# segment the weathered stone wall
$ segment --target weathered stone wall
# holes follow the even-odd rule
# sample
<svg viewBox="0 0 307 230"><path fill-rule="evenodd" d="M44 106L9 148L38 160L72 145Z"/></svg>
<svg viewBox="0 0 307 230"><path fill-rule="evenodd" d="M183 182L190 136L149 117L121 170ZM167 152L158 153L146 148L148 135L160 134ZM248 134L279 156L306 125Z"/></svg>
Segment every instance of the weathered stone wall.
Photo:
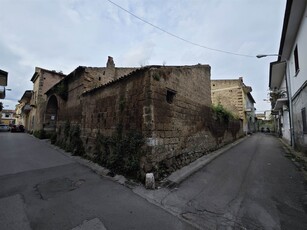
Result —
<svg viewBox="0 0 307 230"><path fill-rule="evenodd" d="M135 68L122 68L88 67L84 67L80 66L69 75L65 83L67 86L67 99L61 103L59 115L59 123L62 123L68 120L74 123L80 124L82 117L81 118L82 112L81 101L80 101L82 93L84 92L108 83L114 80L120 76L122 76L135 70Z"/></svg>
<svg viewBox="0 0 307 230"><path fill-rule="evenodd" d="M45 94L48 89L49 89L61 80L64 76L64 75L59 73L46 70L36 67L36 73L38 74L33 83L33 96L31 100L31 103L33 106L30 112L30 122L29 129L32 131L39 130L43 128L44 126L44 115L47 103L47 97Z"/></svg>
<svg viewBox="0 0 307 230"><path fill-rule="evenodd" d="M83 76L89 77L88 72L76 74L69 80L67 101L60 99L59 103L60 123L63 127L66 120L79 124L81 129L81 138L87 155L93 157L96 149L97 134L110 137L116 133L121 126L121 132L140 131L146 139L146 156L140 161L143 172L158 172L163 174L163 169L167 173L182 167L203 155L241 136L242 122L235 121L228 124L212 119L210 85L210 65L197 65L195 66L182 66L178 67L152 66L142 68L134 71L122 78L111 81L106 84L84 92ZM99 79L100 70L94 75L95 70L91 69L92 79Z"/></svg>
<svg viewBox="0 0 307 230"><path fill-rule="evenodd" d="M67 77L63 83L64 86L65 84L65 91L66 96L64 97L60 97L63 99L59 101L58 122L57 126L62 126L64 125L66 121L70 121L72 123L80 124L81 120L81 109L80 96L84 90L84 67L79 67L75 70L69 75Z"/></svg>
<svg viewBox="0 0 307 230"><path fill-rule="evenodd" d="M241 136L242 124L238 121L235 125L231 124L227 125L223 124L219 126L212 120L211 105L210 65L197 65L195 66L151 68L150 72L151 78L150 93L151 91L151 107L149 107L145 115L147 122L145 121L152 131L152 136L148 139L148 143L152 148L152 153L148 155L145 170L147 171L164 168L168 172L180 168L212 150L232 141Z"/></svg>
<svg viewBox="0 0 307 230"><path fill-rule="evenodd" d="M116 80L121 77L127 75L133 71L137 69L135 68L125 68L105 67L86 67L84 70L84 83L83 81L84 87L84 91L90 90L94 88L108 83L112 81Z"/></svg>
<svg viewBox="0 0 307 230"><path fill-rule="evenodd" d="M243 120L243 131L247 133L255 131L255 119L254 100L250 92L251 92L253 87L247 86L243 83L243 79L241 76L239 79L231 80L211 80L211 88L212 102L216 105L220 103L222 106L236 116Z"/></svg>
<svg viewBox="0 0 307 230"><path fill-rule="evenodd" d="M114 82L86 93L82 97L82 119L81 124L82 138L86 146L87 153L92 154L95 147L95 142L98 132L106 136L112 136L117 130L118 126L122 127L123 132L127 132L133 130L145 133L147 130L143 123L144 119L143 115L143 111L146 104L146 86L149 82L149 78L144 70L140 70L131 77L127 77L119 81Z"/></svg>
<svg viewBox="0 0 307 230"><path fill-rule="evenodd" d="M224 108L228 110L242 119L244 119L244 110L243 106L244 102L243 97L242 83L239 78L239 80L211 80L211 87L212 91L211 95L213 104L222 104Z"/></svg>

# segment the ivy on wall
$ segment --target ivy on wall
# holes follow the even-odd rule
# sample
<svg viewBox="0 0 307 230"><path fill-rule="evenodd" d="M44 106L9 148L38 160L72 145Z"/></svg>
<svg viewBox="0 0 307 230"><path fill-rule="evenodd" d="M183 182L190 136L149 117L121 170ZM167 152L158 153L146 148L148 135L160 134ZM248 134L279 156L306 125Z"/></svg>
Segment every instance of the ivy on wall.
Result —
<svg viewBox="0 0 307 230"><path fill-rule="evenodd" d="M67 83L66 83L63 81L61 82L57 85L56 86L54 90L54 94L55 93L60 96L63 100L67 100L68 96L68 87Z"/></svg>
<svg viewBox="0 0 307 230"><path fill-rule="evenodd" d="M240 122L238 118L229 111L222 106L224 105L218 104L216 105L212 105L211 110L211 121L208 126L211 133L214 137L215 137L217 146L218 146L223 143L224 135L226 131L229 131L232 135L234 140L235 139L237 138L237 134L240 130Z"/></svg>
<svg viewBox="0 0 307 230"><path fill-rule="evenodd" d="M94 161L101 165L106 167L116 173L123 174L127 176L132 178L141 179L140 163L141 157L145 155L145 153L142 147L145 145L145 140L142 134L138 132L134 131L130 131L126 134L123 134L123 129L122 125L118 125L116 130L112 136L108 137L100 133L97 134L96 140L94 157Z"/></svg>
<svg viewBox="0 0 307 230"><path fill-rule="evenodd" d="M220 103L216 105L212 105L212 118L216 121L218 121L227 124L232 120L236 118L235 117L231 112L226 109Z"/></svg>
<svg viewBox="0 0 307 230"><path fill-rule="evenodd" d="M51 141L55 143L55 144L63 149L68 152L70 152L74 155L83 156L85 156L85 150L80 136L81 132L79 125L73 125L68 121L66 121L64 125L64 129L60 126L59 125L58 131ZM63 129L63 134L62 132Z"/></svg>

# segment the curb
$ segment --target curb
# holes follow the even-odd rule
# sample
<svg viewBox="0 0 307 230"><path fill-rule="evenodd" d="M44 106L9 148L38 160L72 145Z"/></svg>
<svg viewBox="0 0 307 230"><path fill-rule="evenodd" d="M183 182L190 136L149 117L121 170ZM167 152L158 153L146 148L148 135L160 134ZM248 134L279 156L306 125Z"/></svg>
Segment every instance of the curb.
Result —
<svg viewBox="0 0 307 230"><path fill-rule="evenodd" d="M80 156L73 156L71 152L67 152L59 147L55 145L51 144L51 142L47 139L38 139L36 140L42 141L49 145L49 146L57 151L61 154L73 160L81 165L82 165L88 168L98 175L101 176L105 177L113 181L125 186L129 187L138 186L132 182L128 180L123 176L118 174L111 176L111 171L108 169L88 159L86 159ZM32 134L33 138L36 138L33 136Z"/></svg>
<svg viewBox="0 0 307 230"><path fill-rule="evenodd" d="M62 154L68 157L74 159L78 163L92 170L98 175L105 177L126 187L130 188L133 193L141 197L150 203L160 208L188 224L196 229L201 230L202 228L196 224L173 211L166 208L158 200L154 199L155 195L150 197L150 193L160 192L165 189L146 190L144 186L142 185L131 182L124 177L120 175L116 175L113 177L109 176L109 170L91 161L78 156L73 156L71 153L67 152L56 146L51 144L49 141L44 141L48 144L53 148ZM186 179L206 165L208 164L228 150L234 147L242 142L250 136L245 136L225 146L198 159L186 166L172 173L166 180L163 187L167 187L167 190L171 188L172 184L175 187L184 180ZM167 193L170 191L166 191Z"/></svg>
<svg viewBox="0 0 307 230"><path fill-rule="evenodd" d="M286 151L292 158L293 159L291 159L293 163L302 173L307 184L307 156L304 156L304 154L295 150L287 143L281 138L279 138L280 141L283 145ZM304 162L303 165L299 162ZM298 158L298 162L297 160Z"/></svg>
<svg viewBox="0 0 307 230"><path fill-rule="evenodd" d="M222 154L226 151L234 147L248 138L248 136L244 136L238 140L223 147L215 151L201 157L189 164L189 165L185 166L178 170L174 172L169 176L166 178L166 182L163 184L168 187L179 184L186 179L211 162Z"/></svg>
<svg viewBox="0 0 307 230"><path fill-rule="evenodd" d="M279 138L280 141L285 149L287 154L291 156L291 159L290 159L292 162L302 174L303 175L306 193L302 195L301 200L304 211L307 213L307 156L304 156L303 153L295 151L292 147L281 138ZM302 161L304 162L302 166L302 164L300 161ZM297 159L299 160L298 162ZM287 158L287 155L286 156Z"/></svg>

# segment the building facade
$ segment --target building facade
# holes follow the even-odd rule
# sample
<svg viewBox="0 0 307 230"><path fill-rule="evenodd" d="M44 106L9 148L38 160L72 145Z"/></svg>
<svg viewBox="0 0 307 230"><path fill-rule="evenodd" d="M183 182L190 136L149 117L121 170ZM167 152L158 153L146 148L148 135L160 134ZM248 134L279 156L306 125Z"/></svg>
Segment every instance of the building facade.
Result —
<svg viewBox="0 0 307 230"><path fill-rule="evenodd" d="M45 93L53 86L65 77L65 75L59 72L47 70L36 66L35 71L31 79L33 83L33 88L30 103L31 108L29 112L27 124L28 130L31 131L40 130L44 128L45 124L45 112L47 104L47 97ZM29 108L24 108L27 109Z"/></svg>
<svg viewBox="0 0 307 230"><path fill-rule="evenodd" d="M137 69L133 68L116 67L112 57L109 56L106 67L90 67L80 66L78 67L45 93L48 98L45 115L45 128L49 130L55 130L58 121L62 126L64 122L68 120L72 123L80 124L82 119L82 111L81 98L83 93L89 90L97 88L110 82L115 81L119 78L128 74Z"/></svg>
<svg viewBox="0 0 307 230"><path fill-rule="evenodd" d="M246 86L243 82L243 78L241 77L238 79L212 80L211 81L211 91L212 103L216 105L220 104L234 115L239 118L243 120L243 129L244 133L251 133L256 130L255 121L255 108L254 106L255 102L251 94L252 89L250 86Z"/></svg>
<svg viewBox="0 0 307 230"><path fill-rule="evenodd" d="M49 115L54 117L56 130L65 138L64 130L75 125L80 127L80 136L87 155L92 158L97 150L96 146L99 135L109 137L132 132L140 132L146 139L146 155L141 162L143 172L155 171L160 167L164 167L171 171L183 166L212 150L232 141L242 135L242 123L233 121L227 126L211 119L211 104L210 65L180 66L148 66L141 68L117 68L112 64L104 68L79 67L47 92L48 100L46 112L51 111ZM113 62L109 57L108 63Z"/></svg>
<svg viewBox="0 0 307 230"><path fill-rule="evenodd" d="M6 125L10 125L15 124L15 110L7 110L3 109L2 112L1 123Z"/></svg>
<svg viewBox="0 0 307 230"><path fill-rule="evenodd" d="M288 0L287 3L285 13L282 33L277 61L270 64L270 81L269 86L272 91L273 111L279 118L280 135L290 144L297 149L302 151L307 152L307 117L306 113L307 103L307 50L306 42L307 38L307 15L306 0L298 1L294 1Z"/></svg>
<svg viewBox="0 0 307 230"><path fill-rule="evenodd" d="M30 130L31 125L30 120L30 112L32 108L30 104L31 103L32 93L34 91L30 90L26 90L20 100L18 105L16 105L16 124L19 125L23 125L25 128L25 130Z"/></svg>

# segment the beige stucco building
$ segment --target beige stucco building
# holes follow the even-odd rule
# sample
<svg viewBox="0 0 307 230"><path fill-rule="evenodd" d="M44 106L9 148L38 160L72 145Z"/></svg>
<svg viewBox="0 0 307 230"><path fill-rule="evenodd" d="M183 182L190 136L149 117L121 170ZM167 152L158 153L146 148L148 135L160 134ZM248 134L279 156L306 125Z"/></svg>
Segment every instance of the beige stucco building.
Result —
<svg viewBox="0 0 307 230"><path fill-rule="evenodd" d="M29 112L29 118L27 127L29 131L41 130L44 126L45 114L47 103L47 97L45 93L53 86L66 76L62 73L48 70L38 67L37 66L31 80L33 83L32 98L31 96L30 104L31 108Z"/></svg>
<svg viewBox="0 0 307 230"><path fill-rule="evenodd" d="M15 124L15 110L7 110L3 109L1 115L1 119L0 119L2 124L8 125Z"/></svg>
<svg viewBox="0 0 307 230"><path fill-rule="evenodd" d="M243 81L242 76L238 79L213 80L211 80L211 95L213 104L220 104L234 115L238 117L243 120L243 130L245 133L254 132L255 130L255 109L254 105L255 101L251 95L252 89L250 86L246 86Z"/></svg>
<svg viewBox="0 0 307 230"><path fill-rule="evenodd" d="M30 112L32 108L30 105L31 100L32 96L32 90L26 90L19 101L19 104L16 105L16 124L19 125L23 125L27 131L28 129L29 131L30 123Z"/></svg>

